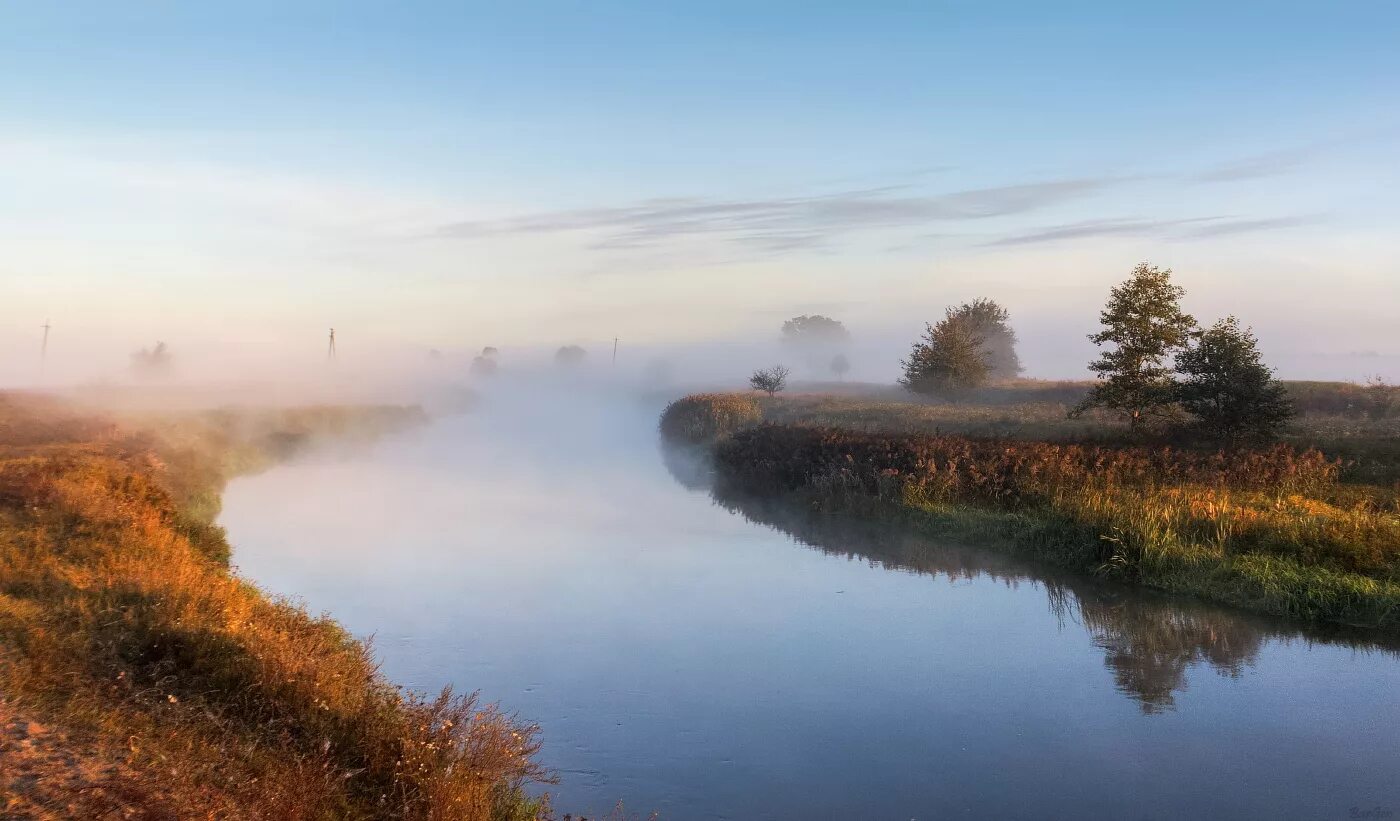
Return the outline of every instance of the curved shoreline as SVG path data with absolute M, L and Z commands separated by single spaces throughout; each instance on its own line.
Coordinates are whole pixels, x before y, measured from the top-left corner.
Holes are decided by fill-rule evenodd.
M 1081 446 L 1012 438 L 985 439 L 821 427 L 824 420 L 773 400 L 721 394 L 685 397 L 666 409 L 660 427 L 709 452 L 719 476 L 753 493 L 799 497 L 804 504 L 900 522 L 904 526 L 1006 548 L 1071 570 L 1302 622 L 1334 623 L 1392 634 L 1400 629 L 1400 586 L 1384 570 L 1400 551 L 1400 518 L 1380 507 L 1373 513 L 1342 508 L 1341 500 L 1365 495 L 1336 484 L 1336 469 L 1288 449 L 1254 455 L 1257 476 L 1238 475 L 1232 461 L 1181 452 L 1175 455 L 1126 446 Z M 754 408 L 754 414 L 734 414 L 735 401 Z M 1347 567 L 1346 562 L 1378 569 L 1369 572 Z M 1347 538 L 1359 533 L 1355 551 Z
M 51 725 L 65 756 L 42 760 L 32 784 L 62 784 L 53 761 L 117 762 L 120 767 L 94 766 L 90 783 L 69 784 L 57 796 L 30 790 L 33 806 L 88 796 L 83 812 L 133 811 L 161 817 L 426 818 L 530 819 L 546 806 L 527 797 L 523 786 L 546 776 L 533 762 L 534 729 L 449 691 L 433 699 L 403 692 L 382 677 L 366 647 L 336 624 L 262 592 L 227 569 L 228 543 L 213 521 L 228 477 L 268 466 L 320 441 L 369 441 L 426 420 L 418 408 L 383 406 L 217 411 L 114 419 L 40 397 L 0 395 L 0 692 L 10 712 Z

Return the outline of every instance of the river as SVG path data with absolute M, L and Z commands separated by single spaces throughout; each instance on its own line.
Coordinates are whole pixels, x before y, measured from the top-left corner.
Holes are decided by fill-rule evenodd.
M 222 515 L 241 574 L 335 617 L 357 635 L 371 636 L 388 677 L 411 688 L 476 690 L 542 727 L 543 763 L 558 772 L 554 804 L 564 812 L 602 814 L 623 799 L 629 812 L 678 819 L 1186 818 L 1341 818 L 1400 809 L 1400 658 L 1360 635 L 1319 632 L 1060 573 L 989 550 L 935 543 L 859 521 L 744 499 L 714 499 L 702 470 L 683 454 L 663 452 L 654 429 L 660 405 L 584 390 L 547 396 L 505 392 L 485 399 L 477 410 L 351 453 L 323 451 L 229 485 Z

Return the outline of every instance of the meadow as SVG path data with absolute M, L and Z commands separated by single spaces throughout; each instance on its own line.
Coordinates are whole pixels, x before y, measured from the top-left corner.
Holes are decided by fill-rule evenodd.
M 707 415 L 708 397 L 680 399 L 664 416 L 685 416 L 688 430 L 714 429 L 713 462 L 720 478 L 751 491 L 797 495 L 814 506 L 861 511 L 953 537 L 984 540 L 1085 572 L 1277 615 L 1400 630 L 1400 460 L 1394 416 L 1317 407 L 1336 398 L 1311 383 L 1308 388 L 1317 399 L 1276 447 L 1226 453 L 1169 441 L 1138 442 L 1111 416 L 1066 417 L 1070 401 L 1048 401 L 1045 383 L 1030 383 L 1027 400 L 928 404 L 896 400 L 887 392 L 779 396 L 723 395 L 724 409 Z M 1018 389 L 1001 388 L 1001 399 Z
M 321 440 L 360 443 L 424 421 L 416 407 L 339 407 L 111 415 L 40 397 L 0 393 L 0 715 L 22 740 L 0 738 L 0 787 L 8 817 L 531 819 L 548 811 L 525 793 L 526 784 L 548 778 L 534 762 L 535 730 L 494 708 L 448 691 L 428 697 L 399 690 L 380 675 L 369 648 L 328 619 L 266 594 L 228 569 L 229 546 L 214 521 L 223 484 L 233 475 L 267 466 Z M 34 758 L 35 727 L 47 727 L 62 749 L 50 759 Z

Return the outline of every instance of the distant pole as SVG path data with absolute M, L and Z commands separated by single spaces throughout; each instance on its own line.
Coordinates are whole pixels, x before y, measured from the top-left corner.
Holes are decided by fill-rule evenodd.
M 43 332 L 41 344 L 41 352 L 40 375 L 42 380 L 46 366 L 47 344 L 51 327 L 50 321 L 47 318 L 42 328 Z
M 612 356 L 612 365 L 615 366 L 616 362 L 618 346 L 618 339 L 616 336 L 614 339 L 614 344 Z
M 336 356 L 335 332 L 334 328 L 330 328 L 329 334 L 328 351 L 328 361 L 335 361 Z

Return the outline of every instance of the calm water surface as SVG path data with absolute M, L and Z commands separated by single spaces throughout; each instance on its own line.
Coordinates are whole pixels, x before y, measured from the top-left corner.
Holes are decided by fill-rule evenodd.
M 1250 818 L 1348 818 L 1381 808 L 1400 815 L 1400 659 L 1360 637 L 1302 633 L 1279 623 L 1104 585 L 985 551 L 890 533 L 871 524 L 711 494 L 705 473 L 682 454 L 662 452 L 654 434 L 657 405 L 597 398 L 584 391 L 563 398 L 491 396 L 480 409 L 352 455 L 321 454 L 230 485 L 223 516 L 241 573 L 373 639 L 387 675 L 411 687 L 475 689 L 543 726 L 544 763 L 558 771 L 557 807 L 596 814 L 623 798 L 630 811 L 660 811 L 664 819 L 927 819 L 949 817 Z

